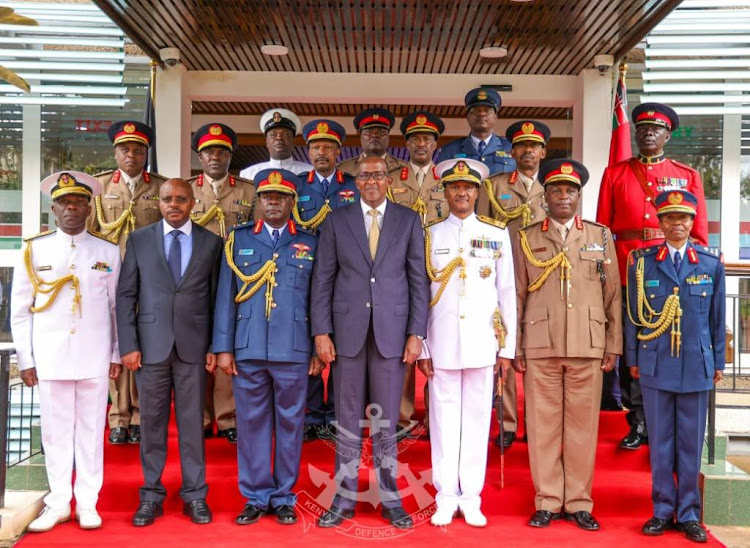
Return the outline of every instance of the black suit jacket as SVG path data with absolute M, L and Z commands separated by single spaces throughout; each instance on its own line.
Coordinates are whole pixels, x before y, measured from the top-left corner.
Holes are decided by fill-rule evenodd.
M 423 229 L 419 215 L 410 209 L 390 202 L 386 206 L 375 261 L 371 259 L 362 208 L 358 202 L 349 206 L 336 209 L 330 213 L 322 227 L 313 274 L 311 297 L 311 322 L 313 335 L 333 333 L 337 354 L 348 357 L 355 357 L 365 342 L 371 320 L 378 350 L 386 358 L 402 357 L 407 335 L 426 336 L 429 295 L 429 281 L 426 273 Z
M 222 247 L 222 239 L 194 223 L 192 229 L 192 255 L 179 284 L 175 284 L 165 256 L 163 240 L 163 220 L 132 232 L 128 239 L 117 292 L 117 321 L 120 355 L 140 350 L 143 364 L 165 362 L 174 346 L 181 361 L 192 363 L 205 363 L 205 355 L 209 350 L 211 342 L 213 311 Z

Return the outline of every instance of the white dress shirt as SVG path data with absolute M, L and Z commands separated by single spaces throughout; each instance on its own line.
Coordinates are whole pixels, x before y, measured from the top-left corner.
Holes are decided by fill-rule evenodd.
M 186 236 L 178 238 L 181 248 L 181 275 L 184 275 L 186 269 L 189 263 L 192 253 L 192 222 L 190 219 L 177 229 Z M 173 242 L 173 237 L 171 233 L 175 228 L 171 227 L 165 220 L 162 220 L 163 230 L 163 237 L 165 257 L 169 258 L 170 248 Z
M 366 231 L 367 236 L 369 237 L 372 224 L 372 216 L 368 213 L 373 208 L 364 202 L 364 200 L 359 200 L 363 211 Z M 378 226 L 382 232 L 383 220 L 385 211 L 388 200 L 386 199 L 376 208 L 375 208 L 378 212 L 377 218 Z

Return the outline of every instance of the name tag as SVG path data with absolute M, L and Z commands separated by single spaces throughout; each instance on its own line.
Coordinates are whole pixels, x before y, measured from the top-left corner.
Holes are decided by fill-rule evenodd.
M 451 251 L 450 250 L 446 248 L 447 249 L 436 249 L 434 250 L 434 254 L 439 255 L 443 254 L 447 254 Z
M 244 256 L 249 256 L 254 254 L 254 249 L 240 249 L 238 253 L 239 255 Z
M 310 201 L 311 197 L 310 195 L 306 195 L 302 196 L 299 196 L 298 198 L 298 202 L 305 202 Z
M 408 189 L 404 188 L 392 188 L 393 195 L 394 194 L 398 194 L 407 192 Z
M 645 287 L 658 287 L 660 284 L 660 280 L 646 280 L 645 283 Z
M 36 271 L 48 271 L 52 270 L 52 269 L 51 265 L 46 265 L 42 266 L 38 266 L 36 269 Z
M 117 195 L 104 195 L 104 198 L 107 199 L 118 199 L 121 198 Z

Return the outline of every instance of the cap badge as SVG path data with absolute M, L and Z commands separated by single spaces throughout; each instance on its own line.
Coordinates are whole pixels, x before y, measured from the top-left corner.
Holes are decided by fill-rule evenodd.
M 68 174 L 64 173 L 59 177 L 58 182 L 58 186 L 61 187 L 67 187 L 74 186 L 75 182 L 76 182 L 75 179 Z
M 486 100 L 488 96 L 486 91 L 482 90 L 480 90 L 477 95 L 477 98 L 480 100 Z
M 274 112 L 272 118 L 274 123 L 277 123 L 281 121 L 282 117 L 280 113 L 278 112 Z
M 533 133 L 534 129 L 534 125 L 531 123 L 524 123 L 521 128 L 523 133 L 525 134 L 529 134 Z
M 562 174 L 568 175 L 572 174 L 574 170 L 572 165 L 567 163 L 565 163 L 561 165 L 560 170 Z
M 653 117 L 655 115 L 655 111 L 651 110 L 652 111 L 647 111 L 647 115 L 650 117 Z
M 269 174 L 268 180 L 270 184 L 275 185 L 279 185 L 281 184 L 283 179 L 281 174 L 278 172 L 273 171 L 270 175 Z
M 670 204 L 675 205 L 682 203 L 683 199 L 683 197 L 680 193 L 676 192 L 672 192 L 674 193 L 670 193 L 668 200 Z
M 469 169 L 466 163 L 462 161 L 459 161 L 456 165 L 454 169 L 454 173 L 461 175 L 464 175 L 469 173 Z
M 329 128 L 328 124 L 324 122 L 320 122 L 319 124 L 318 122 L 316 129 L 318 133 L 323 134 L 327 134 L 329 130 Z
M 374 120 L 378 120 L 380 117 L 380 115 L 376 113 L 374 114 L 372 115 L 374 116 L 372 116 Z
M 130 123 L 124 125 L 123 129 L 125 133 L 131 134 L 135 132 L 135 125 Z
M 221 135 L 222 133 L 222 129 L 219 125 L 215 125 L 210 127 L 209 131 L 211 135 L 216 136 Z
M 427 120 L 426 116 L 422 115 L 420 115 L 416 117 L 416 123 L 420 125 L 422 125 L 426 124 Z

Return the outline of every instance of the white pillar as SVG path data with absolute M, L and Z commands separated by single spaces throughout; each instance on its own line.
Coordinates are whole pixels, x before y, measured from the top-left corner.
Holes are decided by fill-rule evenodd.
M 611 70 L 602 75 L 595 69 L 584 69 L 578 76 L 578 95 L 573 107 L 573 158 L 583 163 L 589 171 L 590 179 L 583 192 L 582 201 L 582 214 L 585 219 L 595 220 L 598 194 L 604 169 L 607 167 L 612 127 L 612 98 L 613 82 Z
M 23 151 L 22 170 L 22 236 L 27 237 L 40 233 L 41 217 L 41 204 L 40 183 L 42 179 L 41 166 L 42 153 L 41 148 L 41 105 L 23 105 L 22 110 Z
M 157 68 L 155 105 L 157 160 L 160 174 L 166 177 L 188 177 L 190 173 L 190 131 L 191 103 L 186 85 L 186 70 L 182 64 L 173 67 Z
M 741 196 L 741 133 L 742 116 L 738 114 L 723 115 L 721 191 L 720 216 L 721 221 L 720 246 L 727 262 L 738 262 L 740 247 L 740 228 L 742 201 Z M 728 294 L 739 294 L 739 278 L 735 276 L 728 276 L 726 280 L 726 290 Z

